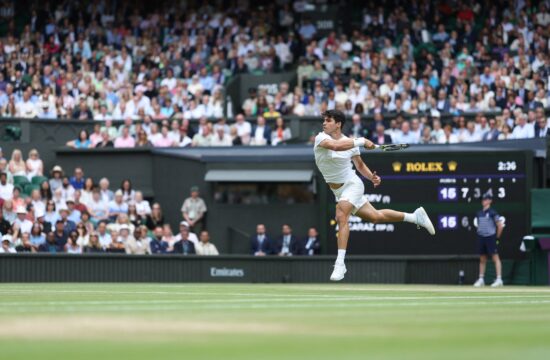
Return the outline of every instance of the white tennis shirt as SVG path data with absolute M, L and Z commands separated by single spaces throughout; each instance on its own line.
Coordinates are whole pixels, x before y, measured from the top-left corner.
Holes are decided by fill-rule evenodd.
M 360 154 L 359 148 L 355 147 L 349 150 L 343 151 L 334 151 L 318 146 L 321 142 L 327 139 L 332 139 L 329 135 L 321 131 L 316 137 L 314 147 L 315 162 L 327 183 L 344 183 L 356 175 L 352 165 L 351 158 Z

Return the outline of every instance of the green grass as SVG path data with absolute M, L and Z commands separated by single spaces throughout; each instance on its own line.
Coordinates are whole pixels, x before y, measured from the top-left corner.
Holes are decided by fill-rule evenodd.
M 193 284 L 189 285 L 123 284 L 1 284 L 0 289 L 0 359 L 134 359 L 413 359 L 550 359 L 550 288 L 506 287 L 501 289 L 461 287 L 365 285 L 249 285 Z

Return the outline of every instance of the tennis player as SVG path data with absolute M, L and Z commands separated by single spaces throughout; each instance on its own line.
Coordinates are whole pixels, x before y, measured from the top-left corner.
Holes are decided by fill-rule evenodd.
M 351 139 L 342 134 L 342 128 L 345 122 L 345 116 L 340 110 L 330 110 L 323 113 L 323 131 L 318 134 L 315 139 L 314 151 L 316 164 L 336 198 L 336 219 L 339 230 L 337 239 L 338 249 L 338 254 L 330 280 L 339 281 L 343 279 L 347 270 L 344 262 L 349 236 L 349 226 L 348 221 L 351 213 L 367 221 L 373 223 L 407 222 L 415 224 L 419 227 L 423 227 L 432 235 L 436 234 L 433 225 L 424 209 L 420 207 L 412 213 L 400 212 L 388 209 L 378 210 L 371 205 L 364 194 L 364 185 L 362 181 L 353 169 L 352 163 L 360 174 L 372 182 L 375 188 L 381 184 L 381 178 L 362 161 L 359 148 L 363 147 L 370 150 L 375 149 L 374 143 L 364 138 Z

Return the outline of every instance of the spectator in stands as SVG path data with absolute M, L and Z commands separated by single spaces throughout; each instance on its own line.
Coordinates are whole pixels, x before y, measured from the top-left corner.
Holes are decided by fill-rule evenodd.
M 30 241 L 30 234 L 28 233 L 24 233 L 20 235 L 20 236 L 15 247 L 16 252 L 19 253 L 33 253 L 37 252 L 36 248 L 32 246 L 31 242 Z
M 190 231 L 190 229 L 189 224 L 185 221 L 181 221 L 179 225 L 179 233 L 173 238 L 174 242 L 181 240 L 183 236 L 184 230 L 187 234 L 188 238 L 195 246 L 199 243 L 199 239 L 196 234 L 196 233 Z M 171 247 L 174 244 L 170 244 Z
M 62 250 L 65 245 L 70 234 L 71 230 L 67 228 L 66 227 L 62 219 L 61 219 L 57 221 L 55 225 L 55 229 L 53 233 L 54 237 L 54 241 Z M 50 243 L 49 238 L 49 233 L 47 236 L 47 242 Z
M 127 214 L 128 210 L 128 205 L 123 199 L 123 193 L 120 189 L 115 192 L 114 198 L 113 200 L 109 202 L 109 209 L 108 211 L 111 221 L 115 221 L 120 214 Z
M 97 223 L 103 220 L 109 220 L 109 208 L 108 203 L 104 201 L 99 190 L 100 189 L 94 189 L 92 193 L 92 200 L 87 206 L 92 222 Z
M 62 179 L 64 175 L 61 166 L 57 165 L 55 165 L 52 169 L 51 174 L 51 178 L 49 179 L 50 189 L 51 187 L 51 192 L 54 193 L 57 189 L 62 187 Z
M 13 243 L 12 236 L 8 234 L 6 234 L 2 236 L 2 245 L 0 248 L 0 253 L 15 253 L 17 252 L 15 248 L 13 247 Z
M 5 200 L 3 206 L 2 211 L 3 209 L 3 215 L 4 219 L 10 223 L 10 224 L 14 222 L 17 216 L 17 214 L 15 213 L 12 200 Z
M 12 225 L 14 228 L 17 224 L 17 228 L 19 231 L 19 233 L 30 233 L 32 228 L 33 223 L 30 221 L 26 219 L 27 213 L 27 211 L 24 206 L 18 206 L 16 212 L 17 216 Z
M 1 173 L 0 174 L 0 198 L 4 200 L 8 200 L 12 199 L 14 186 L 11 184 L 7 182 L 7 173 L 3 172 Z
M 275 128 L 272 132 L 271 144 L 274 146 L 279 144 L 284 143 L 288 140 L 291 139 L 292 135 L 290 129 L 285 126 L 283 118 L 279 117 L 276 120 Z
M 31 245 L 35 251 L 38 251 L 39 247 L 46 242 L 46 236 L 44 232 L 43 231 L 42 226 L 39 222 L 35 222 L 32 227 L 30 234 L 29 240 Z
M 104 250 L 108 248 L 112 242 L 112 238 L 108 231 L 107 230 L 107 225 L 106 221 L 101 221 L 98 223 L 97 230 L 97 234 L 99 242 L 101 246 Z
M 137 254 L 142 255 L 151 253 L 149 243 L 145 237 L 144 239 L 141 229 L 136 227 L 133 237 L 129 237 L 127 241 L 125 242 L 125 246 L 126 254 Z
M 214 134 L 211 136 L 210 143 L 211 146 L 233 146 L 232 138 L 229 134 L 225 132 L 225 130 L 223 126 L 216 126 L 218 125 L 214 126 Z
M 235 121 L 236 121 L 234 125 L 236 129 L 237 133 L 237 135 L 240 139 L 242 143 L 242 144 L 247 145 L 250 143 L 252 128 L 251 130 L 251 124 L 245 120 L 245 118 L 243 114 L 239 114 L 235 117 Z M 234 141 L 234 145 L 236 145 L 235 143 Z
M 32 177 L 37 176 L 43 176 L 43 163 L 39 156 L 39 152 L 35 149 L 33 149 L 29 152 L 29 156 L 26 162 L 27 172 L 29 179 L 32 179 Z
M 11 158 L 8 165 L 8 169 L 12 176 L 27 176 L 26 168 L 26 164 L 24 160 L 23 159 L 21 151 L 18 149 L 14 149 L 12 153 Z
M 190 190 L 190 197 L 184 200 L 181 208 L 182 216 L 185 221 L 189 223 L 190 230 L 196 233 L 201 231 L 204 227 L 204 217 L 207 210 L 206 204 L 203 199 L 199 197 L 199 188 L 196 186 L 192 186 Z
M 44 219 L 45 222 L 48 223 L 50 228 L 54 228 L 54 227 L 56 223 L 60 218 L 58 211 L 56 210 L 56 206 L 54 201 L 52 200 L 48 200 L 46 204 L 46 209 Z
M 282 234 L 279 238 L 274 241 L 273 246 L 273 252 L 281 256 L 287 256 L 298 255 L 300 252 L 300 243 L 298 239 L 292 234 L 292 228 L 287 224 L 282 225 Z
M 74 196 L 74 190 L 80 190 L 84 188 L 84 185 L 85 181 L 83 169 L 80 167 L 76 167 L 74 170 L 74 174 L 69 180 L 69 182 L 73 189 L 73 191 L 66 194 L 65 198 Z
M 79 133 L 78 137 L 76 140 L 72 140 L 68 142 L 67 142 L 66 146 L 77 149 L 87 149 L 92 147 L 92 143 L 89 138 L 88 132 L 85 130 L 81 130 Z
M 265 229 L 265 224 L 257 224 L 256 227 L 256 234 L 251 237 L 250 242 L 250 253 L 255 256 L 261 256 L 270 255 L 274 253 L 274 247 L 271 239 L 267 235 Z
M 308 231 L 308 235 L 304 240 L 300 247 L 300 251 L 299 255 L 305 255 L 309 256 L 316 255 L 320 254 L 320 246 L 321 246 L 319 237 L 317 229 L 312 227 Z
M 520 139 L 535 138 L 535 132 L 533 124 L 527 123 L 527 115 L 523 114 L 522 115 L 521 111 L 516 119 L 516 125 L 512 132 L 511 138 L 516 139 Z
M 115 139 L 114 143 L 114 147 L 117 148 L 134 148 L 135 146 L 135 142 L 134 138 L 130 136 L 130 131 L 127 125 L 122 127 L 121 135 Z
M 78 223 L 76 226 L 77 239 L 76 240 L 77 245 L 81 247 L 82 249 L 88 245 L 89 243 L 89 232 L 86 226 L 82 223 Z
M 103 201 L 107 203 L 114 199 L 114 194 L 109 188 L 110 184 L 108 179 L 106 178 L 102 178 L 99 182 L 99 188 L 101 196 Z
M 194 254 L 196 253 L 194 243 L 189 240 L 188 235 L 189 237 L 189 232 L 187 229 L 183 229 L 180 233 L 182 238 L 178 241 L 174 243 L 172 252 L 170 253 L 176 254 L 180 254 L 187 255 Z
M 352 117 L 352 123 L 351 127 L 347 133 L 347 136 L 352 138 L 367 137 L 369 132 L 367 128 L 362 124 L 361 120 L 361 116 L 358 114 L 354 114 Z
M 78 224 L 81 220 L 81 212 L 75 208 L 75 202 L 74 198 L 70 197 L 66 199 L 66 203 L 68 214 L 67 219 L 75 224 Z
M 40 195 L 44 201 L 51 200 L 52 198 L 52 192 L 48 180 L 45 180 L 41 182 L 39 190 L 40 194 Z
M 550 134 L 550 126 L 548 122 L 548 120 L 544 115 L 538 118 L 535 126 L 534 135 L 536 137 L 544 138 L 549 136 Z
M 268 125 L 267 127 L 265 118 L 261 114 L 257 118 L 257 122 L 253 129 L 251 133 L 252 137 L 251 138 L 250 145 L 261 146 L 271 144 L 271 129 Z
M 2 208 L 0 208 L 0 234 L 7 234 L 11 228 L 11 226 L 10 222 L 5 219 L 4 216 L 4 212 Z
M 199 255 L 219 255 L 219 253 L 215 245 L 211 243 L 210 242 L 210 236 L 208 232 L 209 231 L 202 231 L 200 234 L 200 242 L 195 246 L 196 254 Z
M 153 145 L 152 144 L 148 139 L 147 134 L 144 130 L 140 130 L 137 135 L 137 140 L 135 144 L 135 147 L 138 148 L 150 147 Z
M 131 181 L 128 179 L 124 179 L 121 183 L 120 191 L 122 191 L 123 197 L 123 201 L 127 203 L 130 203 L 135 201 L 135 191 L 133 190 Z
M 154 228 L 154 233 L 153 239 L 149 242 L 150 250 L 151 254 L 166 254 L 168 249 L 168 244 L 162 240 L 163 232 L 163 228 L 159 225 Z
M 86 253 L 102 253 L 105 251 L 103 247 L 99 241 L 99 238 L 98 234 L 94 232 L 90 234 L 88 244 L 83 248 L 83 252 Z
M 200 132 L 194 135 L 192 145 L 193 147 L 204 146 L 211 146 L 212 139 L 212 135 L 210 133 L 210 126 L 206 125 L 202 127 Z
M 151 214 L 151 208 L 149 202 L 143 198 L 143 193 L 140 191 L 136 191 L 135 194 L 135 201 L 136 211 L 139 216 L 143 218 L 144 218 L 148 215 Z
M 390 144 L 392 143 L 391 136 L 385 133 L 385 129 L 384 125 L 381 122 L 376 125 L 375 131 L 372 135 L 370 139 L 376 144 L 381 145 L 386 144 Z
M 151 214 L 147 215 L 146 221 L 146 225 L 149 230 L 152 231 L 158 227 L 159 225 L 162 229 L 162 227 L 165 222 L 161 207 L 159 203 L 154 203 L 152 207 Z

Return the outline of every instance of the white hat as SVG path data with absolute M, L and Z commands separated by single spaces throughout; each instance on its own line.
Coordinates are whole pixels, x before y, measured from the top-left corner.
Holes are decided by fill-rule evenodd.
M 2 236 L 2 241 L 7 241 L 11 243 L 13 242 L 12 237 L 11 235 L 7 234 Z
M 68 203 L 70 202 L 75 203 L 75 201 L 73 197 L 68 197 L 65 202 Z
M 24 206 L 19 206 L 18 208 L 17 206 L 16 213 L 19 214 L 27 214 L 27 212 Z
M 123 194 L 122 190 L 118 189 L 120 190 L 118 190 L 115 192 L 115 196 L 123 196 Z
M 185 227 L 189 228 L 189 223 L 186 221 L 181 221 L 180 224 L 180 226 L 187 226 Z
M 59 206 L 58 211 L 59 212 L 65 211 L 69 211 L 69 210 L 65 204 L 63 204 Z
M 126 230 L 128 230 L 129 232 L 130 229 L 128 225 L 127 224 L 123 224 L 119 227 L 119 231 Z
M 52 174 L 54 172 L 58 172 L 63 173 L 63 171 L 61 167 L 62 166 L 56 165 L 55 165 L 52 170 Z

